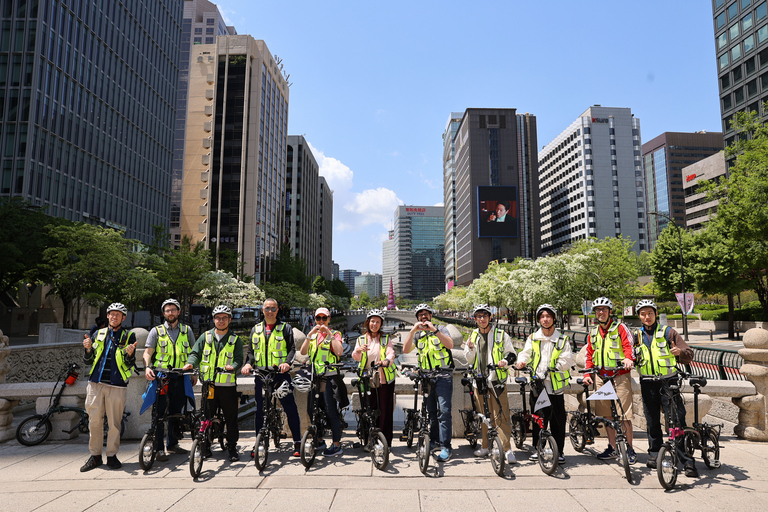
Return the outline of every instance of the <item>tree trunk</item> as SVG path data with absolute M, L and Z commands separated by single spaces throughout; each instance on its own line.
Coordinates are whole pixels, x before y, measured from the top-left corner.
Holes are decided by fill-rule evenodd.
M 735 339 L 734 322 L 734 306 L 733 293 L 727 293 L 728 301 L 728 335 L 729 339 Z

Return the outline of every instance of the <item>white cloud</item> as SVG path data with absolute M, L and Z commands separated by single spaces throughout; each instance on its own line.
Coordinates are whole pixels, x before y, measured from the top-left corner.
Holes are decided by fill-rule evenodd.
M 442 207 L 444 206 L 444 202 L 440 202 L 434 205 L 436 207 Z
M 377 225 L 389 230 L 390 228 L 396 207 L 405 203 L 397 197 L 395 192 L 386 188 L 379 188 L 375 189 L 369 189 L 353 195 L 352 199 L 344 205 L 344 210 L 354 215 L 345 215 L 343 219 L 338 219 L 337 227 L 341 230 L 353 230 L 372 225 Z
M 351 169 L 336 158 L 326 156 L 324 153 L 313 146 L 308 142 L 310 148 L 318 163 L 319 169 L 319 174 L 324 177 L 333 191 L 334 191 L 335 199 L 339 197 L 339 193 L 349 190 L 352 186 L 354 174 Z

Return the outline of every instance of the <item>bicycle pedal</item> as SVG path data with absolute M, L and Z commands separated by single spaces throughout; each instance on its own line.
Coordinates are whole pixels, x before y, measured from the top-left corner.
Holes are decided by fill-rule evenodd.
M 284 432 L 280 432 L 279 436 L 281 440 L 282 439 L 286 439 L 287 438 L 287 434 Z
M 408 437 L 405 435 L 401 435 L 399 438 L 400 441 L 403 442 L 407 442 Z

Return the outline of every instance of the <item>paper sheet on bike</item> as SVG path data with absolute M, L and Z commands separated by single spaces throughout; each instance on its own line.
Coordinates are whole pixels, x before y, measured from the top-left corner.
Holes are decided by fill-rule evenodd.
M 614 387 L 612 381 L 608 381 L 602 386 L 592 394 L 591 394 L 587 400 L 619 400 Z
M 543 389 L 536 402 L 534 405 L 533 413 L 539 410 L 550 406 L 551 404 L 547 391 Z

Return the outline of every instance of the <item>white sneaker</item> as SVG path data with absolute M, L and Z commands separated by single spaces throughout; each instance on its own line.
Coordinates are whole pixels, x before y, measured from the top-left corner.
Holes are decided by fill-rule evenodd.
M 509 464 L 513 464 L 517 462 L 516 458 L 512 450 L 511 449 L 506 452 L 507 461 Z
M 480 448 L 474 451 L 474 455 L 477 457 L 484 457 L 488 456 L 489 452 L 489 450 L 485 448 Z

